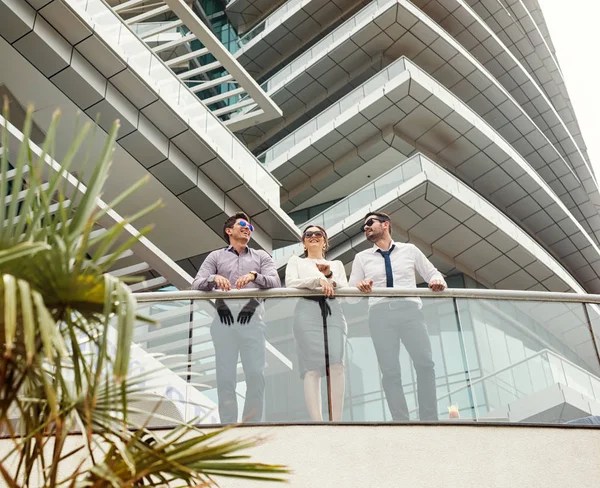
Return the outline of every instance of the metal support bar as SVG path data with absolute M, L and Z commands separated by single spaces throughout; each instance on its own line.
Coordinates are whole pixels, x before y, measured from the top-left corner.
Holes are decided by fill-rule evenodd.
M 216 62 L 209 63 L 198 68 L 193 69 L 180 74 L 177 76 L 182 80 L 184 80 L 200 74 L 202 74 L 218 68 L 223 67 L 219 61 L 214 61 Z
M 557 302 L 586 303 L 600 304 L 600 294 L 571 293 L 489 289 L 467 289 L 449 288 L 441 292 L 433 292 L 426 288 L 401 289 L 397 288 L 374 288 L 368 297 L 420 297 L 428 299 L 436 299 L 461 298 L 472 299 Z M 229 291 L 227 296 L 232 299 L 267 298 L 280 298 L 314 296 L 322 296 L 322 292 L 314 291 L 306 291 L 293 288 L 274 288 L 269 290 L 246 289 Z M 136 295 L 137 301 L 165 301 L 195 299 L 223 298 L 223 292 L 219 291 L 204 292 L 190 290 L 184 291 L 140 294 Z M 356 288 L 349 287 L 336 290 L 336 297 L 356 297 L 365 298 L 365 294 L 361 292 Z
M 151 37 L 179 27 L 183 25 L 183 21 L 179 20 L 175 20 L 177 21 L 170 22 L 162 25 L 143 33 L 140 38 L 145 41 Z
M 219 95 L 215 96 L 202 100 L 203 103 L 208 106 L 212 104 L 226 99 L 239 94 L 245 93 L 247 91 L 242 87 L 235 89 Z
M 226 75 L 221 77 L 214 79 L 210 81 L 202 82 L 198 82 L 199 84 L 191 88 L 191 91 L 195 93 L 201 92 L 210 88 L 215 87 L 227 82 L 234 81 L 232 75 Z
M 170 9 L 168 5 L 164 5 L 148 12 L 143 13 L 126 20 L 124 21 L 128 25 L 132 25 L 152 18 L 156 16 L 169 11 Z
M 197 57 L 200 57 L 209 54 L 209 49 L 203 48 L 198 50 L 190 52 L 167 61 L 165 64 L 170 67 L 177 64 L 188 61 Z
M 162 44 L 151 49 L 157 54 L 166 50 L 174 48 L 180 45 L 185 43 L 190 42 L 196 39 L 194 33 L 183 36 L 179 39 Z
M 242 108 L 249 105 L 255 104 L 254 100 L 250 99 L 248 99 L 243 101 L 227 107 L 221 108 L 223 109 L 214 110 L 213 113 L 216 116 L 218 116 L 233 112 Z
M 145 3 L 148 0 L 130 0 L 126 2 L 125 2 L 114 7 L 113 8 L 114 11 L 118 13 L 124 10 L 127 10 L 132 7 Z

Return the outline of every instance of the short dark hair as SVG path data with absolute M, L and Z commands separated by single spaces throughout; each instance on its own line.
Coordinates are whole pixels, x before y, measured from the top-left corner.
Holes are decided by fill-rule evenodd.
M 381 220 L 389 223 L 389 229 L 390 237 L 392 234 L 392 224 L 390 216 L 388 214 L 381 212 L 368 212 L 363 219 L 363 221 L 365 221 L 370 217 L 381 219 Z
M 233 228 L 235 224 L 238 219 L 242 219 L 250 223 L 250 219 L 245 213 L 241 212 L 237 212 L 237 213 L 227 219 L 224 224 L 223 229 L 223 234 L 226 242 L 230 243 L 230 238 L 226 231 L 227 228 Z
M 327 233 L 323 227 L 319 225 L 315 225 L 311 224 L 305 228 L 302 234 L 302 243 L 304 243 L 305 237 L 305 235 L 309 228 L 314 227 L 318 228 L 323 234 L 324 241 L 325 245 L 325 249 L 323 251 L 323 258 L 325 258 L 326 254 L 329 249 L 329 243 Z M 305 258 L 308 255 L 307 250 L 305 250 L 304 255 Z

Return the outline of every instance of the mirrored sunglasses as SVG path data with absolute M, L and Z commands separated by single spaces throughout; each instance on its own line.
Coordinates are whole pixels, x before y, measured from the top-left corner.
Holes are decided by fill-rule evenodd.
M 253 225 L 243 220 L 240 220 L 239 223 L 240 227 L 247 227 L 252 233 L 254 230 L 254 229 Z

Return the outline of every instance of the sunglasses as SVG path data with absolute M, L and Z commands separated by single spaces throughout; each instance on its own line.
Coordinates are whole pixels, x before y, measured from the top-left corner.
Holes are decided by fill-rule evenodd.
M 375 218 L 369 218 L 361 227 L 361 231 L 364 232 L 365 232 L 365 227 L 371 227 L 374 223 L 376 221 L 381 222 L 381 223 L 386 221 L 384 220 L 383 220 Z
M 252 231 L 253 233 L 254 229 L 253 225 L 243 220 L 240 220 L 239 223 L 240 227 L 247 227 L 251 233 Z
M 318 237 L 319 238 L 324 237 L 324 236 L 323 232 L 319 231 L 308 231 L 304 233 L 304 238 Z

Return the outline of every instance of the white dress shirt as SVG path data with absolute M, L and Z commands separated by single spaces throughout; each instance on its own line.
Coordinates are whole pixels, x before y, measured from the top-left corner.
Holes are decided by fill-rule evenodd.
M 415 245 L 409 243 L 391 242 L 395 246 L 390 255 L 392 267 L 394 288 L 416 288 L 415 272 L 419 274 L 427 283 L 436 280 L 446 284 L 442 275 Z M 373 280 L 373 287 L 387 287 L 387 282 L 384 256 L 378 252 L 379 247 L 375 244 L 372 248 L 359 252 L 354 259 L 349 285 L 354 286 L 362 280 Z M 382 298 L 372 298 L 368 304 L 372 305 L 379 302 Z M 421 304 L 420 299 L 415 297 L 407 299 Z
M 297 256 L 292 256 L 289 260 L 286 269 L 285 281 L 286 287 L 302 288 L 313 290 L 320 287 L 320 280 L 324 278 L 331 283 L 335 282 L 337 288 L 348 287 L 348 282 L 344 266 L 341 261 L 329 261 L 322 259 L 301 258 Z M 318 270 L 316 264 L 329 264 L 332 275 L 329 279 L 325 278 L 324 274 Z

